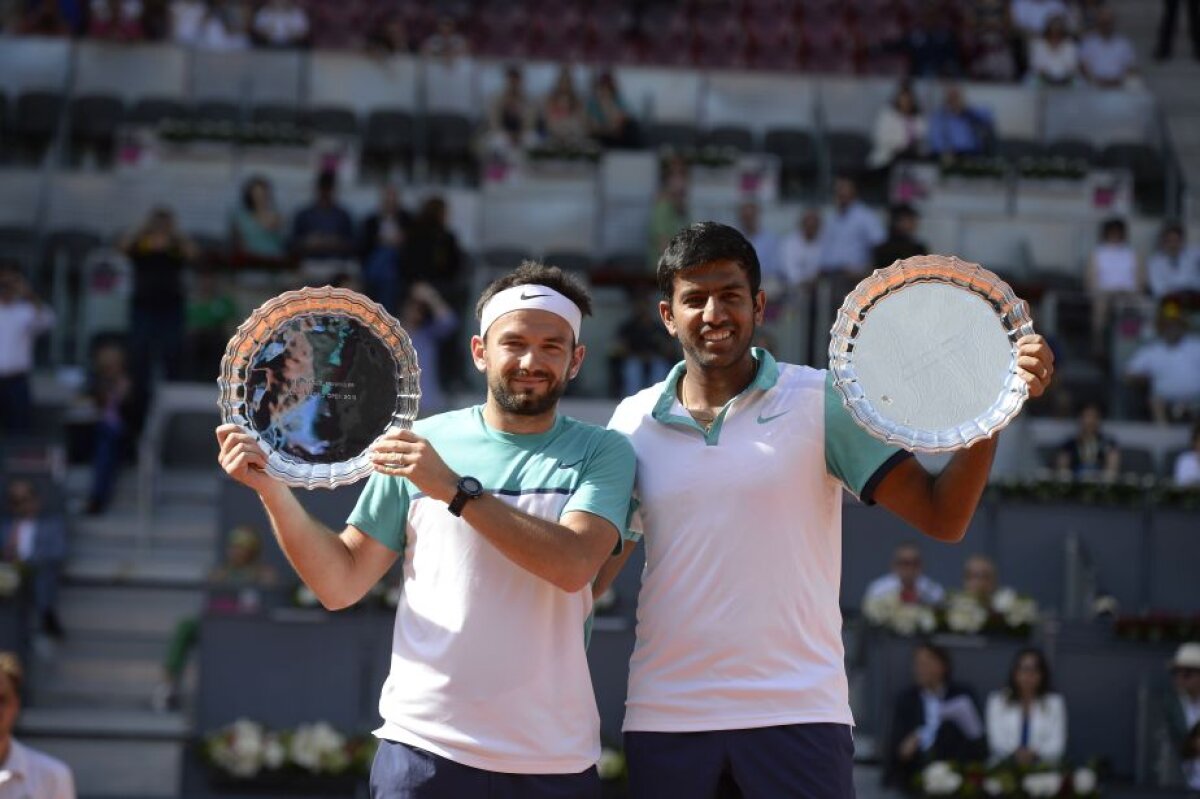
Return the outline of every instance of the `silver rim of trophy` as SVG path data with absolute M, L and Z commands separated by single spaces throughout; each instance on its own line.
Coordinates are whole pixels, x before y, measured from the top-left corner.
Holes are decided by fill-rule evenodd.
M 846 296 L 830 332 L 829 363 L 834 387 L 854 420 L 876 438 L 911 451 L 939 454 L 967 447 L 1002 430 L 1018 414 L 1028 396 L 1028 387 L 1017 374 L 1017 339 L 1034 332 L 1027 305 L 996 273 L 953 256 L 932 255 L 904 259 L 865 278 Z M 907 312 L 911 307 L 923 310 L 919 317 Z
M 227 345 L 218 377 L 220 411 L 223 423 L 234 423 L 253 436 L 267 456 L 266 472 L 288 486 L 308 488 L 334 488 L 361 480 L 373 470 L 366 447 L 389 428 L 409 428 L 417 416 L 420 396 L 418 358 L 406 331 L 381 305 L 354 291 L 326 286 L 288 291 L 262 304 L 242 323 Z

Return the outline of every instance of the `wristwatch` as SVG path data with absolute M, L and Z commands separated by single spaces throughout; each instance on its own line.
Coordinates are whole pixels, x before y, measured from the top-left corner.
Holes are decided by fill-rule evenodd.
M 470 476 L 463 476 L 457 483 L 457 492 L 448 505 L 448 510 L 452 515 L 459 517 L 468 501 L 479 498 L 483 493 L 483 487 L 479 480 Z

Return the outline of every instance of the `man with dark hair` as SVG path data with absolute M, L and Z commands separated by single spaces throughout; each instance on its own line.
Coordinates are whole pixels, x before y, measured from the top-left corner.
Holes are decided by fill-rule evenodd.
M 586 290 L 558 269 L 527 262 L 486 289 L 478 307 L 479 333 L 470 340 L 475 367 L 486 375 L 488 390 L 485 404 L 418 420 L 412 430 L 389 430 L 370 447 L 374 472 L 342 532 L 335 535 L 310 517 L 285 485 L 264 473 L 263 453 L 251 436 L 232 424 L 217 429 L 223 467 L 231 476 L 257 491 L 268 511 L 277 540 L 301 577 L 328 609 L 353 605 L 403 556 L 403 590 L 397 611 L 390 672 L 381 694 L 381 747 L 372 768 L 372 796 L 378 799 L 419 799 L 451 796 L 598 797 L 599 720 L 585 655 L 585 637 L 592 607 L 591 580 L 624 538 L 635 471 L 634 451 L 620 434 L 557 415 L 557 401 L 584 361 L 579 324 L 591 308 Z
M 892 206 L 890 210 L 888 237 L 872 250 L 873 267 L 884 268 L 899 260 L 928 253 L 927 245 L 916 237 L 920 215 L 913 206 L 903 203 Z
M 43 302 L 32 289 L 17 263 L 0 261 L 0 433 L 27 433 L 32 423 L 29 376 L 32 371 L 34 343 L 39 336 L 53 327 L 56 318 L 53 310 Z
M 296 214 L 292 232 L 292 246 L 297 256 L 302 259 L 341 259 L 353 256 L 354 252 L 353 222 L 350 215 L 336 200 L 337 174 L 330 170 L 324 170 L 317 176 L 315 200 Z
M 60 639 L 65 635 L 56 611 L 59 582 L 67 551 L 66 525 L 61 511 L 53 507 L 44 513 L 42 499 L 33 482 L 25 478 L 12 479 L 7 486 L 4 514 L 0 522 L 0 543 L 3 547 L 3 559 L 20 565 L 28 569 L 32 576 L 34 604 L 40 629 L 44 634 Z
M 753 247 L 735 229 L 708 221 L 684 229 L 670 242 L 658 264 L 660 318 L 685 353 L 666 380 L 621 402 L 609 425 L 629 436 L 638 457 L 639 516 L 630 527 L 646 534 L 647 547 L 625 719 L 625 739 L 632 797 L 713 796 L 722 781 L 733 780 L 745 796 L 851 797 L 853 748 L 839 609 L 842 493 L 845 487 L 868 503 L 877 502 L 934 539 L 957 542 L 963 536 L 986 483 L 996 444 L 991 438 L 957 453 L 938 477 L 931 476 L 910 454 L 874 439 L 851 419 L 825 371 L 776 362 L 768 351 L 750 346 L 766 309 Z M 1052 373 L 1052 356 L 1040 336 L 1020 339 L 1017 371 L 1035 397 L 1044 392 Z M 603 569 L 593 589 L 602 592 L 628 556 L 628 549 Z

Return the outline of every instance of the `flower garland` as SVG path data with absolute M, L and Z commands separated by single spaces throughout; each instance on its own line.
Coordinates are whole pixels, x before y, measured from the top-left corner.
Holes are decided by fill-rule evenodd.
M 917 788 L 922 795 L 930 797 L 956 797 L 960 799 L 975 799 L 982 796 L 1009 799 L 1041 799 L 1051 797 L 1063 799 L 1084 799 L 1098 794 L 1098 778 L 1094 769 L 1087 767 L 1076 768 L 1039 766 L 1031 768 L 1019 767 L 1007 761 L 988 767 L 978 763 L 963 764 L 951 761 L 935 761 L 927 766 L 916 778 Z
M 373 736 L 347 736 L 323 721 L 302 725 L 290 730 L 271 730 L 252 720 L 242 718 L 207 736 L 202 745 L 204 760 L 218 772 L 239 780 L 254 780 L 266 775 L 293 773 L 331 776 L 368 774 L 377 744 Z
M 10 597 L 16 594 L 19 590 L 22 584 L 22 576 L 21 569 L 18 565 L 10 563 L 0 563 L 0 597 Z
M 1032 598 L 1022 596 L 1010 588 L 1002 588 L 992 595 L 990 605 L 986 606 L 974 595 L 961 592 L 951 592 L 940 606 L 933 607 L 902 601 L 898 591 L 869 598 L 863 606 L 863 614 L 868 622 L 903 636 L 938 633 L 977 634 L 994 634 L 1027 637 L 1039 619 L 1038 607 Z

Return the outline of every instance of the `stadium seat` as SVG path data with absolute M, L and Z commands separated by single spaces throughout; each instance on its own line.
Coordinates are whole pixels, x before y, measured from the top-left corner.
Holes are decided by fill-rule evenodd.
M 507 271 L 514 269 L 523 261 L 532 259 L 532 253 L 527 251 L 509 248 L 491 248 L 481 253 L 481 258 L 485 267 L 489 269 Z
M 1119 451 L 1120 457 L 1120 473 L 1129 474 L 1141 477 L 1154 477 L 1158 472 L 1153 452 L 1148 449 L 1135 447 L 1120 447 Z
M 413 157 L 414 145 L 413 120 L 411 115 L 404 111 L 389 109 L 374 111 L 368 116 L 363 136 L 362 155 L 365 163 L 385 168 L 389 165 L 398 162 L 409 168 Z
M 1089 163 L 1095 163 L 1097 156 L 1095 148 L 1091 142 L 1085 140 L 1072 138 L 1063 138 L 1050 142 L 1045 149 L 1045 154 L 1050 157 L 1058 157 L 1085 161 Z
M 54 137 L 64 106 L 64 97 L 57 92 L 41 91 L 29 91 L 18 96 L 13 121 L 13 129 L 23 148 L 38 156 Z
M 864 134 L 850 131 L 834 131 L 827 134 L 826 141 L 829 153 L 830 164 L 835 174 L 842 173 L 854 173 L 862 171 L 866 166 L 868 156 L 871 150 L 871 142 Z
M 1144 144 L 1123 143 L 1109 145 L 1100 153 L 1099 162 L 1104 166 L 1127 169 L 1132 172 L 1135 183 L 1135 199 L 1140 211 L 1149 214 L 1161 214 L 1165 209 L 1165 196 L 1167 175 L 1166 164 L 1162 154 L 1155 148 Z
M 220 100 L 207 100 L 196 104 L 193 110 L 193 117 L 196 121 L 205 122 L 239 122 L 242 118 L 242 114 L 237 105 L 231 102 Z
M 311 109 L 304 115 L 305 123 L 313 132 L 324 135 L 354 137 L 359 136 L 359 123 L 356 114 L 348 108 L 343 108 L 324 106 Z
M 73 143 L 80 146 L 95 148 L 102 161 L 107 162 L 111 156 L 117 129 L 124 119 L 125 109 L 124 103 L 117 97 L 112 95 L 85 95 L 72 99 L 70 113 L 71 123 L 70 130 Z
M 557 250 L 546 252 L 542 259 L 545 264 L 558 267 L 565 271 L 590 275 L 594 265 L 593 259 L 585 253 L 576 251 Z
M 0 164 L 5 160 L 7 143 L 9 136 L 10 117 L 7 94 L 0 92 Z
M 644 141 L 649 148 L 657 148 L 668 147 L 676 149 L 684 149 L 696 146 L 699 141 L 699 134 L 694 126 L 682 123 L 657 123 L 647 125 L 644 136 Z
M 751 130 L 745 127 L 725 125 L 712 128 L 703 134 L 703 142 L 705 146 L 712 146 L 722 148 L 731 148 L 743 153 L 756 150 L 755 138 Z
M 126 115 L 125 119 L 128 124 L 155 126 L 167 119 L 182 120 L 190 117 L 190 110 L 182 103 L 174 99 L 159 97 L 147 97 L 136 101 Z
M 437 113 L 428 115 L 426 122 L 426 151 L 431 170 L 444 178 L 456 169 L 466 170 L 469 178 L 474 178 L 474 158 L 472 146 L 475 125 L 464 115 L 451 113 Z
M 816 145 L 813 135 L 808 131 L 791 128 L 774 128 L 766 131 L 763 142 L 765 151 L 779 157 L 781 165 L 781 182 L 784 193 L 788 196 L 803 192 L 803 188 L 816 176 L 818 165 Z
M 1019 138 L 1006 138 L 998 139 L 996 146 L 996 154 L 1010 163 L 1014 164 L 1025 158 L 1037 158 L 1045 155 L 1045 149 L 1042 144 L 1034 140 Z
M 294 106 L 283 104 L 264 104 L 253 107 L 251 114 L 252 120 L 257 123 L 269 123 L 279 125 L 295 126 L 299 124 L 301 116 L 299 110 Z

